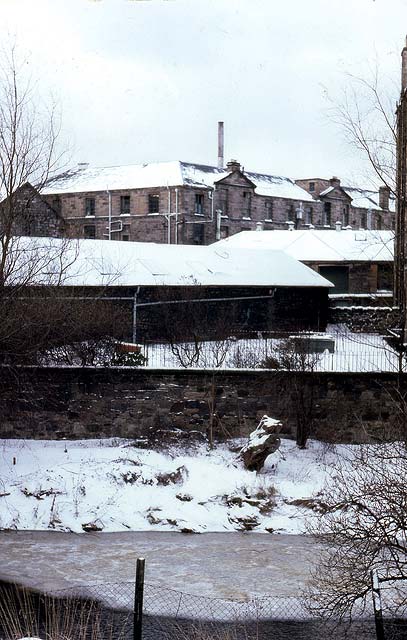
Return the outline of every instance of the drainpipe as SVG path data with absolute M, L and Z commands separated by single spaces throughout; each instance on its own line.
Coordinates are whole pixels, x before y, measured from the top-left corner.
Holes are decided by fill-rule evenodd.
M 133 304 L 133 318 L 132 335 L 132 339 L 133 343 L 137 343 L 137 298 L 140 290 L 140 286 L 138 286 L 136 292 L 134 293 Z
M 216 212 L 216 240 L 220 240 L 221 238 L 221 221 L 222 211 L 221 209 L 217 209 Z
M 170 189 L 168 183 L 167 184 L 168 201 L 167 214 L 166 218 L 167 220 L 167 243 L 171 245 L 171 196 Z
M 176 186 L 175 191 L 175 244 L 178 244 L 178 189 Z
M 111 240 L 111 236 L 112 234 L 111 230 L 112 226 L 112 199 L 110 190 L 109 190 L 107 186 L 106 192 L 108 195 L 108 240 Z

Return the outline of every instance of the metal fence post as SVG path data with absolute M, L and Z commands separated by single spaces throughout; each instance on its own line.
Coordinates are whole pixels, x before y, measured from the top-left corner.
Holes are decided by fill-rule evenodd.
M 134 607 L 133 637 L 133 640 L 142 640 L 142 627 L 143 605 L 144 582 L 145 564 L 145 558 L 138 558 L 136 564 L 136 579 L 135 584 Z
M 382 608 L 380 588 L 380 583 L 378 575 L 376 570 L 372 570 L 370 573 L 371 577 L 372 594 L 374 614 L 375 620 L 376 636 L 377 640 L 385 640 L 385 635 L 384 630 Z

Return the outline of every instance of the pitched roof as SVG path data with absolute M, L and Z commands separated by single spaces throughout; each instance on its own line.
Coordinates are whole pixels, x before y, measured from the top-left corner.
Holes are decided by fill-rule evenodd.
M 68 265 L 64 277 L 63 285 L 78 286 L 169 286 L 184 285 L 264 287 L 328 287 L 332 284 L 317 273 L 281 251 L 267 251 L 218 246 L 168 245 L 145 243 L 98 240 L 72 240 L 71 245 L 64 253 L 64 262 Z M 25 238 L 20 240 L 27 243 L 26 256 L 30 249 L 37 252 L 44 244 L 44 251 L 50 252 L 50 247 L 58 247 L 67 240 L 38 238 Z M 47 273 L 52 272 L 52 265 L 46 263 Z M 44 274 L 39 274 L 38 278 L 44 279 Z M 56 256 L 61 252 L 55 251 Z M 55 266 L 59 266 L 58 259 Z
M 43 194 L 55 194 L 89 192 L 93 192 L 110 190 L 184 186 L 200 187 L 205 189 L 213 188 L 216 183 L 230 175 L 230 172 L 212 166 L 176 161 L 109 167 L 98 167 L 80 166 L 50 180 L 42 191 Z M 245 176 L 256 185 L 256 194 L 307 201 L 313 201 L 312 195 L 297 185 L 289 178 L 249 172 L 244 172 Z
M 280 250 L 303 262 L 340 262 L 363 261 L 384 261 L 389 262 L 393 260 L 394 242 L 394 231 L 368 231 L 343 230 L 339 232 L 335 230 L 308 230 L 243 231 L 212 245 L 228 248 L 234 247 L 245 248 L 256 248 L 261 251 L 268 250 Z

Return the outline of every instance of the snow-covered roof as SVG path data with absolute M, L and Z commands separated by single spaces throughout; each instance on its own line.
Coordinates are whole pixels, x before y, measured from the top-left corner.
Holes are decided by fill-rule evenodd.
M 394 243 L 394 231 L 365 231 L 343 230 L 339 232 L 335 230 L 308 230 L 243 231 L 212 245 L 229 249 L 233 247 L 251 249 L 256 248 L 261 251 L 268 250 L 281 250 L 300 261 L 309 262 L 341 262 L 364 261 L 393 261 Z
M 355 187 L 342 187 L 345 192 L 352 198 L 352 206 L 379 211 L 383 210 L 382 209 L 379 204 L 379 192 Z M 391 212 L 395 212 L 395 199 L 390 194 L 389 201 L 389 209 Z
M 134 165 L 107 167 L 93 167 L 80 165 L 60 176 L 49 181 L 47 186 L 42 190 L 42 194 L 55 194 L 89 192 L 112 190 L 126 190 L 144 188 L 187 186 L 206 188 L 213 188 L 216 183 L 230 174 L 230 172 L 211 166 L 175 161 L 166 162 L 148 163 Z M 256 184 L 256 194 L 307 201 L 313 201 L 312 195 L 297 185 L 289 178 L 249 172 L 245 172 L 247 178 Z
M 154 286 L 163 285 L 170 286 L 183 285 L 269 287 L 330 287 L 331 283 L 312 270 L 281 251 L 261 251 L 243 248 L 216 246 L 171 245 L 86 239 L 87 240 L 73 240 L 63 253 L 63 261 L 66 266 L 63 284 L 73 286 Z M 31 251 L 35 252 L 44 245 L 44 251 L 49 251 L 50 243 L 57 248 L 63 241 L 59 239 L 25 238 L 21 242 L 26 244 L 25 257 Z M 55 251 L 57 257 L 55 268 L 58 269 L 60 261 L 60 252 Z M 46 264 L 47 273 L 52 272 L 52 265 Z M 38 275 L 39 281 L 44 282 L 43 274 Z

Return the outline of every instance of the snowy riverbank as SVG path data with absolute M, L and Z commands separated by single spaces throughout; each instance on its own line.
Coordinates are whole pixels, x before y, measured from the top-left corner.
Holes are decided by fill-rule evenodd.
M 309 507 L 315 505 L 315 496 L 321 492 L 327 473 L 341 447 L 332 448 L 312 440 L 306 450 L 299 450 L 292 440 L 283 439 L 280 450 L 268 457 L 264 469 L 258 474 L 245 470 L 236 452 L 245 441 L 234 440 L 218 446 L 210 452 L 204 443 L 184 451 L 179 447 L 160 452 L 134 447 L 131 441 L 110 439 L 85 441 L 46 441 L 0 440 L 0 529 L 80 531 L 99 530 L 108 532 L 131 531 L 163 531 L 212 532 L 241 530 L 297 534 L 303 532 L 305 519 L 313 512 Z

